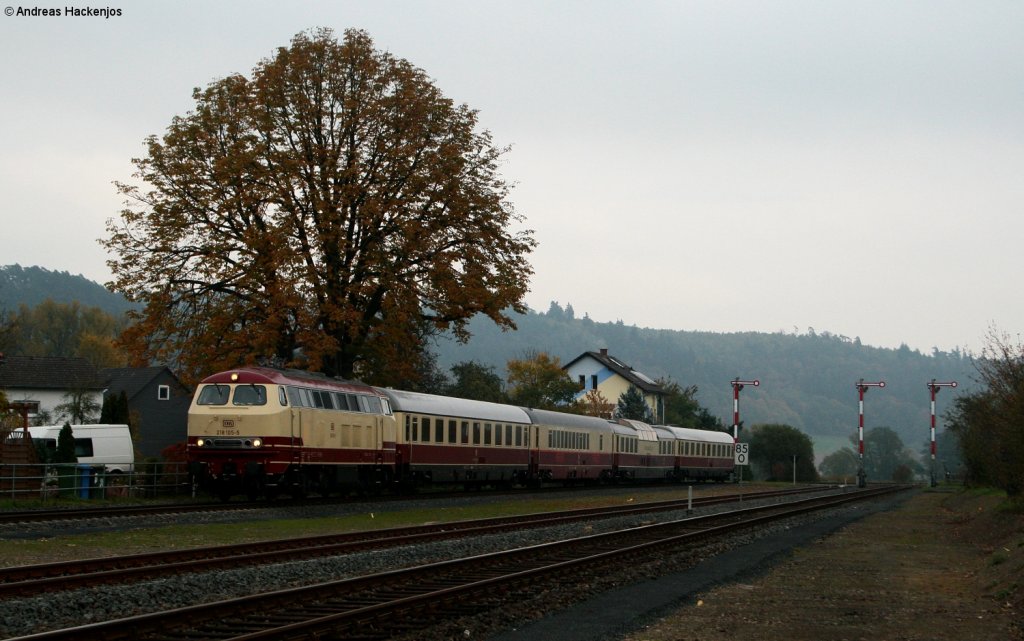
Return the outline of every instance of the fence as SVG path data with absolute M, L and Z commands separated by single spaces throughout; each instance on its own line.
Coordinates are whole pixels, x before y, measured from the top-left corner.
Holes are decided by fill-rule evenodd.
M 0 500 L 48 500 L 60 498 L 90 499 L 117 498 L 137 498 L 186 495 L 192 493 L 186 463 L 173 463 L 161 462 L 138 464 L 131 473 L 107 473 L 102 466 L 92 466 L 73 464 L 0 464 Z

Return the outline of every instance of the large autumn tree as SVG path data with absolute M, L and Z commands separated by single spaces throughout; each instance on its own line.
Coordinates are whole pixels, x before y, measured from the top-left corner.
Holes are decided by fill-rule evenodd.
M 503 327 L 515 327 L 508 310 L 523 313 L 531 268 L 526 259 L 536 243 L 508 200 L 510 185 L 497 174 L 503 152 L 477 124 L 477 112 L 444 96 L 420 68 L 375 48 L 367 32 L 348 29 L 340 42 L 329 29 L 303 33 L 256 66 L 250 77 L 231 75 L 193 92 L 194 110 L 174 118 L 163 137 L 149 137 L 145 157 L 133 160 L 140 185 L 118 183 L 127 207 L 108 223 L 109 238 L 101 241 L 111 253 L 112 288 L 145 305 L 121 340 L 138 361 L 175 360 L 187 377 L 258 359 L 293 365 L 299 349 L 308 368 L 384 384 L 411 376 L 425 340 L 434 332 L 447 329 L 466 340 L 468 319 L 481 312 Z

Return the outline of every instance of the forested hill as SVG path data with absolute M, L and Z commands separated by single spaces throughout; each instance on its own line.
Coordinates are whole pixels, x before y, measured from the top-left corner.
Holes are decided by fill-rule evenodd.
M 31 309 L 49 298 L 58 303 L 69 303 L 75 300 L 84 307 L 98 307 L 114 316 L 119 316 L 131 307 L 124 297 L 109 291 L 101 285 L 80 275 L 72 275 L 67 272 L 51 271 L 38 266 L 23 267 L 16 265 L 0 266 L 0 312 L 16 312 L 22 303 Z
M 698 401 L 727 424 L 732 423 L 732 390 L 730 381 L 737 377 L 760 380 L 760 387 L 747 386 L 741 393 L 740 407 L 742 423 L 785 423 L 801 429 L 813 438 L 818 458 L 850 443 L 849 437 L 856 434 L 858 421 L 857 380 L 887 382 L 884 389 L 871 389 L 865 396 L 865 428 L 886 426 L 895 430 L 907 446 L 917 452 L 929 441 L 930 400 L 926 384 L 933 379 L 959 381 L 957 391 L 945 390 L 938 396 L 939 426 L 942 430 L 942 413 L 956 394 L 972 388 L 975 371 L 971 359 L 961 352 L 924 354 L 908 348 L 887 349 L 864 346 L 858 341 L 825 333 L 787 334 L 698 332 L 646 329 L 576 317 L 554 304 L 548 312 L 517 316 L 518 332 L 502 332 L 487 319 L 477 319 L 470 326 L 474 336 L 466 346 L 443 340 L 438 346 L 439 364 L 445 369 L 458 362 L 474 360 L 492 366 L 503 377 L 507 360 L 542 350 L 560 358 L 564 365 L 584 352 L 607 348 L 610 354 L 653 378 L 667 377 L 685 386 L 698 385 Z
M 607 348 L 609 353 L 649 376 L 670 378 L 684 386 L 697 385 L 699 402 L 728 425 L 732 416 L 732 378 L 759 379 L 761 387 L 746 386 L 741 395 L 741 418 L 746 425 L 758 423 L 784 423 L 799 428 L 813 438 L 818 459 L 848 444 L 858 425 L 856 380 L 887 381 L 885 389 L 871 389 L 865 400 L 865 427 L 891 427 L 913 449 L 919 452 L 928 440 L 929 400 L 926 383 L 932 379 L 959 381 L 958 390 L 944 390 L 938 397 L 939 419 L 956 393 L 972 389 L 975 369 L 970 358 L 961 352 L 924 354 L 907 348 L 887 349 L 864 346 L 860 342 L 824 332 L 799 334 L 721 333 L 646 329 L 576 317 L 571 310 L 553 304 L 547 312 L 517 316 L 518 332 L 501 332 L 489 319 L 479 318 L 471 322 L 472 339 L 466 346 L 443 340 L 437 347 L 439 365 L 446 370 L 456 362 L 475 361 L 491 366 L 504 378 L 506 361 L 543 350 L 567 363 L 583 352 Z M 32 307 L 46 300 L 100 307 L 112 315 L 119 315 L 130 307 L 124 298 L 81 276 L 34 267 L 0 266 L 0 312 L 15 312 L 20 304 Z

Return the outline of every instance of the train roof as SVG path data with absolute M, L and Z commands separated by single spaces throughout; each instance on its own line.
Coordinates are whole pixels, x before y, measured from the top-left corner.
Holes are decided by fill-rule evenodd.
M 359 382 L 329 377 L 323 374 L 301 370 L 281 369 L 261 367 L 242 367 L 215 373 L 203 379 L 200 384 L 230 384 L 234 383 L 243 384 L 269 384 L 306 386 L 355 393 L 371 394 L 381 396 L 380 392 L 375 388 Z
M 442 396 L 384 388 L 378 390 L 390 399 L 393 410 L 396 411 L 514 423 L 531 423 L 530 417 L 520 407 L 482 401 Z
M 618 421 L 618 426 L 628 428 L 623 432 L 629 434 L 638 436 L 639 440 L 644 441 L 658 441 L 657 434 L 651 425 L 641 421 L 621 418 Z M 623 430 L 615 430 L 621 432 Z
M 725 432 L 710 430 L 704 430 L 671 426 L 658 426 L 656 427 L 668 429 L 679 439 L 692 441 L 722 443 L 733 444 L 733 437 L 729 434 Z
M 608 432 L 612 432 L 612 425 L 608 420 L 590 416 L 571 414 L 561 412 L 528 408 L 522 408 L 531 419 L 533 423 L 553 427 L 561 427 L 578 428 Z

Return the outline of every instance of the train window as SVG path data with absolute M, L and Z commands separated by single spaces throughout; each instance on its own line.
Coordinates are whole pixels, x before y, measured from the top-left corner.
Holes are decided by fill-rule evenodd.
M 405 417 L 405 426 L 404 424 L 405 431 L 405 438 L 406 442 L 410 442 L 412 440 L 411 425 L 411 416 L 407 414 Z
M 380 414 L 382 413 L 381 405 L 381 401 L 379 397 L 373 396 L 362 397 L 366 402 L 367 410 L 369 413 Z
M 233 398 L 233 404 L 237 406 L 250 406 L 265 405 L 267 401 L 266 386 L 249 384 L 251 385 L 240 385 L 236 387 Z
M 389 400 L 385 398 L 380 399 L 382 413 L 387 416 L 391 416 L 393 412 Z
M 485 423 L 483 433 L 484 438 L 483 445 L 492 445 L 492 424 L 488 423 Z
M 505 425 L 505 439 L 504 441 L 507 446 L 511 446 L 513 443 L 513 427 L 510 425 Z
M 439 443 L 444 443 L 444 423 L 443 419 L 435 419 L 434 424 L 434 442 Z
M 279 397 L 279 404 L 282 406 L 287 406 L 288 404 L 285 387 L 278 387 Z
M 530 447 L 531 439 L 530 432 L 528 427 L 524 427 L 524 434 L 523 441 L 525 447 Z
M 314 401 L 317 408 L 324 409 L 334 409 L 331 393 L 327 392 L 313 390 Z
M 481 444 L 481 424 L 478 422 L 473 422 L 473 431 L 472 444 L 477 445 Z
M 503 428 L 501 424 L 496 424 L 494 427 L 494 444 L 497 446 L 501 446 L 503 443 Z
M 515 428 L 515 444 L 518 448 L 522 446 L 522 426 L 517 425 Z
M 321 400 L 319 390 L 309 389 L 305 391 L 308 395 L 310 400 L 310 407 L 323 409 L 323 401 Z
M 414 415 L 411 419 L 410 437 L 409 440 L 414 442 L 419 440 L 419 418 Z
M 469 424 L 466 420 L 461 423 L 461 444 L 469 444 Z
M 196 401 L 198 405 L 224 405 L 227 403 L 230 390 L 229 386 L 225 385 L 205 385 Z
M 598 449 L 603 451 L 603 435 L 599 435 L 599 444 Z
M 420 440 L 425 443 L 430 442 L 431 422 L 430 418 L 424 417 L 421 423 L 421 436 Z
M 457 421 L 449 419 L 448 424 L 448 429 L 447 442 L 453 444 L 457 443 Z

